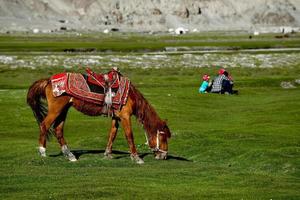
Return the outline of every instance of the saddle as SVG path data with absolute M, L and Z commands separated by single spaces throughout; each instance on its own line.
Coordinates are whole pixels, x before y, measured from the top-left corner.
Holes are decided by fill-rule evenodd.
M 92 85 L 97 85 L 103 87 L 104 89 L 109 87 L 112 88 L 118 88 L 120 83 L 119 80 L 119 70 L 115 67 L 105 74 L 98 73 L 98 74 L 94 72 L 90 69 L 88 68 L 86 69 L 87 75 L 87 82 L 91 84 Z
M 104 114 L 110 115 L 115 110 L 120 110 L 122 105 L 126 104 L 129 91 L 130 81 L 125 77 L 121 75 L 119 71 L 115 67 L 112 70 L 105 74 L 98 74 L 94 72 L 89 69 L 86 70 L 88 74 L 72 73 L 63 73 L 54 75 L 50 78 L 52 85 L 53 91 L 53 95 L 56 97 L 65 94 L 75 97 L 79 99 L 87 102 L 96 104 L 101 107 L 103 107 L 102 112 Z

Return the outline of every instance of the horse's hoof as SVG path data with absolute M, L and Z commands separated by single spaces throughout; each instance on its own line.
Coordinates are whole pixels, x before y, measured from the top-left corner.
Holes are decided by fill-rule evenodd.
M 138 164 L 144 164 L 144 161 L 141 159 L 140 159 L 135 162 Z
M 113 159 L 113 158 L 112 154 L 105 154 L 104 157 L 104 159 L 110 159 L 108 160 L 112 159 Z
M 157 155 L 156 153 L 155 159 L 160 160 L 166 160 L 167 158 L 167 153 L 158 153 Z
M 61 148 L 63 154 L 69 161 L 73 162 L 77 161 L 76 157 L 74 155 L 69 149 L 67 145 L 63 145 Z
M 105 151 L 104 154 L 104 159 L 113 159 L 113 157 L 111 153 L 107 151 Z
M 73 162 L 77 161 L 76 157 L 74 156 L 75 155 L 70 152 L 68 155 L 65 156 L 67 157 L 69 161 Z
M 74 157 L 69 157 L 68 159 L 70 160 L 68 161 L 75 162 L 78 160 Z
M 142 160 L 138 155 L 131 155 L 131 160 L 136 162 L 138 164 L 144 164 L 143 158 Z
M 40 146 L 38 150 L 40 156 L 42 157 L 46 157 L 46 148 Z

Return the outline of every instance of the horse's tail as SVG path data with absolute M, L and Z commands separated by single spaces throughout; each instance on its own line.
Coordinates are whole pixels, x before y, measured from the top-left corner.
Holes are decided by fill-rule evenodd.
M 33 83 L 30 87 L 27 94 L 27 102 L 28 104 L 31 108 L 36 119 L 38 123 L 39 126 L 46 116 L 48 112 L 48 108 L 47 103 L 45 100 L 46 98 L 46 94 L 45 89 L 49 82 L 49 79 L 42 79 Z

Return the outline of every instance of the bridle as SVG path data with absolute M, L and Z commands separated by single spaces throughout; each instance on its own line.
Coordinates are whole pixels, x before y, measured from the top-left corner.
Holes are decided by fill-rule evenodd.
M 166 133 L 163 131 L 161 131 L 157 130 L 156 141 L 156 147 L 151 149 L 153 150 L 151 151 L 158 152 L 159 152 L 167 154 L 168 152 L 161 149 L 158 147 L 160 146 L 159 135 L 162 135 Z

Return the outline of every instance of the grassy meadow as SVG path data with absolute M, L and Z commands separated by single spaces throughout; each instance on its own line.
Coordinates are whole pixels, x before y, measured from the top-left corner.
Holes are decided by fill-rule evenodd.
M 68 162 L 60 153 L 59 145 L 54 137 L 47 143 L 47 158 L 40 158 L 37 152 L 38 142 L 38 127 L 30 109 L 26 104 L 26 94 L 30 84 L 36 80 L 64 71 L 85 72 L 80 68 L 68 68 L 40 66 L 33 68 L 15 68 L 0 62 L 0 199 L 275 199 L 300 199 L 300 85 L 294 82 L 300 78 L 300 65 L 294 65 L 283 67 L 263 68 L 236 67 L 228 68 L 235 80 L 235 88 L 239 90 L 239 95 L 198 94 L 200 78 L 204 73 L 216 74 L 219 67 L 187 67 L 183 68 L 170 66 L 162 68 L 132 68 L 126 64 L 119 66 L 123 74 L 128 76 L 154 107 L 162 119 L 166 119 L 173 134 L 169 142 L 169 158 L 164 161 L 155 160 L 145 143 L 144 131 L 133 117 L 133 130 L 137 147 L 146 164 L 138 165 L 130 160 L 127 143 L 121 128 L 114 144 L 114 159 L 110 160 L 103 159 L 110 122 L 110 118 L 85 116 L 72 108 L 69 113 L 65 128 L 65 137 L 71 149 L 80 159 L 76 162 Z M 0 55 L 22 54 L 22 48 L 14 49 L 20 36 L 11 41 L 6 39 L 9 36 L 0 36 Z M 37 42 L 35 37 L 29 37 L 27 44 L 22 43 L 26 50 L 25 54 L 32 54 L 27 50 L 40 43 L 47 45 L 36 50 L 48 54 L 54 51 L 61 51 L 59 45 L 53 49 L 48 46 L 47 36 L 39 36 L 42 41 Z M 297 88 L 283 89 L 279 84 L 283 81 L 288 81 L 294 84 Z M 109 68 L 108 66 L 92 66 L 96 72 Z M 154 41 L 154 47 L 161 45 L 148 35 L 145 40 Z M 93 47 L 82 40 L 77 46 Z M 299 41 L 290 39 L 295 47 L 300 47 Z M 199 41 L 205 42 L 207 36 L 200 36 Z M 112 40 L 122 40 L 123 36 L 110 39 Z M 179 39 L 178 43 L 186 42 L 186 38 Z M 121 44 L 122 48 L 128 46 L 126 42 Z M 107 42 L 107 48 L 115 44 Z M 59 36 L 54 40 L 63 40 Z M 239 40 L 241 36 L 236 36 L 235 40 Z M 222 41 L 226 39 L 218 37 Z
M 104 52 L 140 52 L 163 51 L 167 47 L 184 47 L 194 49 L 221 48 L 236 49 L 236 50 L 245 49 L 266 48 L 264 49 L 283 47 L 288 48 L 299 47 L 300 41 L 300 34 L 298 33 L 290 34 L 287 38 L 280 34 L 263 34 L 249 38 L 249 33 L 240 33 L 208 32 L 201 34 L 197 33 L 178 36 L 179 35 L 161 34 L 138 34 L 112 33 L 108 34 L 96 33 L 85 33 L 80 35 L 71 33 L 67 34 L 12 34 L 0 34 L 0 52 L 6 53 L 20 51 L 23 53 L 30 52 L 60 52 L 67 49 L 71 49 L 81 51 L 85 49 L 89 49 L 93 51 Z M 284 37 L 280 39 L 275 37 Z

